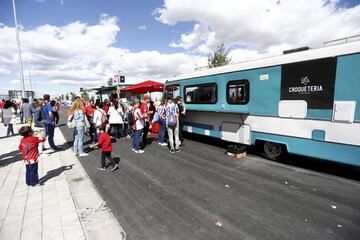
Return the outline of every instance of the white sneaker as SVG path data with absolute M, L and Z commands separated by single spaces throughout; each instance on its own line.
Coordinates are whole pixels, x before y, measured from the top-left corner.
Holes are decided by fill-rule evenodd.
M 78 157 L 82 157 L 90 155 L 87 153 L 82 153 L 78 155 L 80 156 Z
M 137 150 L 133 151 L 136 153 L 144 153 L 144 151 L 142 150 L 135 151 Z
M 136 151 L 133 147 L 132 150 L 133 151 L 135 152 Z
M 72 154 L 75 156 L 78 154 L 75 152 Z
M 168 144 L 166 143 L 159 143 L 160 146 L 168 146 Z

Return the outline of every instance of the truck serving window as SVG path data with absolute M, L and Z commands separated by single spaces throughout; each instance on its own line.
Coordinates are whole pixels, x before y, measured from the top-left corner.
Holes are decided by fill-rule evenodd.
M 175 98 L 178 96 L 180 96 L 180 85 L 168 85 L 165 87 L 165 91 L 166 97 Z
M 211 83 L 207 84 L 203 84 L 187 86 L 184 87 L 185 97 L 185 101 L 186 103 L 199 104 L 215 104 L 217 101 L 217 87 L 216 83 Z
M 249 101 L 249 81 L 247 80 L 237 80 L 235 81 L 229 81 L 227 84 L 227 102 L 230 104 L 247 104 Z

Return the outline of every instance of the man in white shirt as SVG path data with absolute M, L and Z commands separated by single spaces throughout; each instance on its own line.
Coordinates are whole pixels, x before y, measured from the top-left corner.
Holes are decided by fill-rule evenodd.
M 170 153 L 180 152 L 179 144 L 180 146 L 179 139 L 179 110 L 178 105 L 174 103 L 172 99 L 170 98 L 167 103 L 165 108 L 166 114 L 166 122 L 168 135 L 169 139 Z M 175 139 L 175 148 L 174 145 L 174 137 Z
M 94 135 L 94 142 L 97 142 L 98 140 L 97 127 L 98 127 L 103 124 L 102 121 L 102 119 L 104 114 L 106 115 L 105 111 L 102 109 L 103 105 L 103 103 L 97 102 L 96 105 L 96 110 L 94 112 L 93 119 L 93 123 L 95 128 Z

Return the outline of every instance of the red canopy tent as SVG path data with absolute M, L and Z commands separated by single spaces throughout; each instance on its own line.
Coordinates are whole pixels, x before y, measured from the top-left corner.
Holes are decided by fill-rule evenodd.
M 121 89 L 121 91 L 127 91 L 136 93 L 140 94 L 144 94 L 148 92 L 162 92 L 164 88 L 164 84 L 159 82 L 157 82 L 150 80 L 148 80 L 143 82 L 124 88 L 125 89 Z

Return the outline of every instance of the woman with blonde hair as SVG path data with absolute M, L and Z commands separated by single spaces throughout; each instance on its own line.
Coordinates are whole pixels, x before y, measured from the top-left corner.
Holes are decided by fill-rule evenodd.
M 83 152 L 83 142 L 85 131 L 89 125 L 87 121 L 87 119 L 85 115 L 83 103 L 81 99 L 77 97 L 74 101 L 71 108 L 68 112 L 68 121 L 72 121 L 74 123 L 75 127 L 75 131 L 74 135 L 75 135 L 73 146 L 74 146 L 74 155 L 79 154 L 80 157 L 85 156 L 89 155 L 88 154 Z

